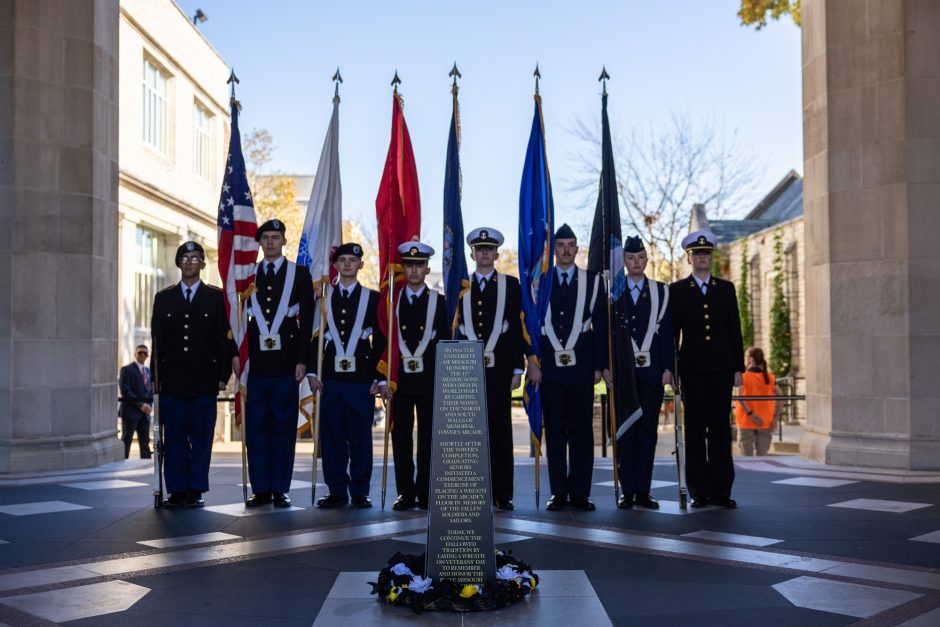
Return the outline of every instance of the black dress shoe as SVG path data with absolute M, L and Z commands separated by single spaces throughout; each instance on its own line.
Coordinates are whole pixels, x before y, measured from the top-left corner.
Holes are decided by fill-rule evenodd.
M 287 493 L 279 493 L 275 492 L 273 498 L 275 507 L 283 508 L 287 508 L 291 507 L 291 499 Z
M 691 508 L 702 508 L 706 507 L 709 503 L 708 497 L 702 496 L 698 497 L 692 497 Z
M 190 490 L 187 503 L 188 507 L 195 508 L 201 508 L 205 506 L 205 501 L 202 495 L 202 492 L 197 490 Z
M 392 509 L 395 511 L 404 511 L 415 507 L 415 498 L 402 495 L 399 495 L 393 504 Z
M 634 504 L 634 493 L 623 493 L 620 497 L 617 503 L 617 508 L 622 509 L 631 509 Z
M 563 497 L 552 495 L 548 501 L 546 505 L 546 511 L 559 511 L 565 508 L 567 499 Z
M 594 503 L 587 497 L 571 497 L 570 502 L 571 506 L 577 509 L 584 511 L 595 511 L 596 507 Z
M 499 510 L 506 511 L 510 511 L 515 509 L 513 504 L 510 499 L 506 499 L 502 500 L 498 500 L 494 501 L 495 507 Z
M 729 497 L 713 497 L 709 499 L 712 504 L 727 508 L 736 508 L 737 504 L 735 500 Z
M 352 506 L 356 508 L 372 508 L 372 503 L 370 497 L 365 495 L 352 496 Z
M 164 502 L 165 507 L 177 507 L 181 506 L 186 505 L 189 499 L 189 495 L 188 492 L 180 492 L 176 493 L 171 493 L 169 497 Z
M 644 508 L 651 509 L 659 509 L 660 507 L 658 501 L 649 494 L 636 494 L 635 501 L 636 505 Z
M 253 494 L 246 504 L 246 507 L 252 508 L 257 507 L 263 506 L 271 503 L 272 499 L 271 493 L 260 493 L 256 494 Z
M 329 496 L 321 497 L 317 502 L 317 507 L 322 508 L 335 508 L 347 504 L 349 501 L 348 497 L 332 494 L 327 495 Z

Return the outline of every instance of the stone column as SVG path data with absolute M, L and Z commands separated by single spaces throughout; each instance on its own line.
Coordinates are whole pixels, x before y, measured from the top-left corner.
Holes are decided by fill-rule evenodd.
M 806 294 L 808 422 L 800 454 L 825 463 L 915 470 L 940 469 L 940 334 L 940 39 L 940 3 L 930 0 L 803 0 L 804 203 L 806 231 Z
M 72 0 L 66 1 L 0 0 L 0 279 L 0 473 L 94 466 L 121 458 L 123 447 L 116 438 L 117 356 L 118 24 L 118 0 Z

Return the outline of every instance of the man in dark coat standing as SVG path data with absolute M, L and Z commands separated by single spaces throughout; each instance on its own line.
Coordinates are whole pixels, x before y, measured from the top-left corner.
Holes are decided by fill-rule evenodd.
M 122 440 L 125 446 L 125 459 L 128 458 L 134 434 L 136 431 L 142 460 L 152 457 L 149 444 L 150 415 L 152 411 L 153 397 L 151 372 L 146 363 L 149 353 L 146 345 L 141 344 L 135 348 L 135 360 L 121 368 L 119 383 L 121 399 L 120 414 L 122 421 Z
M 664 386 L 673 383 L 675 348 L 670 309 L 669 286 L 645 276 L 648 259 L 644 244 L 639 237 L 627 237 L 623 247 L 627 294 L 619 311 L 619 322 L 632 343 L 637 391 L 641 412 L 640 416 L 618 441 L 619 480 L 623 492 L 618 503 L 619 509 L 630 508 L 635 505 L 649 509 L 659 509 L 658 501 L 650 495 L 660 410 L 664 394 Z
M 393 396 L 393 408 L 394 424 L 391 432 L 396 484 L 398 495 L 392 510 L 401 511 L 417 506 L 422 509 L 428 508 L 430 475 L 435 359 L 435 348 L 440 339 L 449 339 L 446 309 L 443 295 L 427 286 L 425 280 L 429 272 L 429 260 L 435 250 L 424 243 L 412 241 L 401 244 L 398 249 L 401 256 L 406 283 L 400 294 L 397 306 L 398 333 L 391 339 L 399 343 L 398 387 Z M 415 413 L 417 417 L 418 443 L 417 448 L 417 476 L 412 456 Z
M 237 349 L 230 332 L 222 290 L 200 281 L 200 271 L 205 268 L 205 254 L 202 246 L 190 240 L 179 247 L 175 260 L 181 272 L 181 281 L 161 291 L 155 295 L 152 319 L 153 373 L 160 399 L 160 418 L 164 435 L 164 478 L 170 495 L 165 504 L 170 507 L 177 506 L 204 507 L 203 495 L 209 489 L 208 476 L 216 418 L 216 399 L 218 392 L 225 388 L 237 359 Z
M 732 387 L 741 387 L 744 349 L 734 283 L 711 276 L 713 251 L 717 241 L 713 233 L 706 231 L 696 231 L 686 236 L 681 242 L 693 271 L 689 276 L 670 285 L 673 327 L 678 354 L 679 383 L 685 414 L 687 477 L 693 508 L 704 507 L 710 503 L 731 508 L 737 505 L 731 494 L 735 473 L 732 459 L 730 418 Z
M 299 405 L 299 382 L 305 377 L 311 342 L 314 310 L 314 296 L 311 277 L 307 268 L 288 261 L 283 255 L 283 248 L 286 243 L 286 227 L 279 219 L 271 219 L 259 226 L 255 235 L 264 256 L 257 268 L 254 292 L 246 304 L 249 311 L 248 335 L 249 357 L 245 418 L 249 476 L 253 494 L 246 505 L 252 508 L 274 503 L 274 507 L 291 507 L 289 492 L 294 463 Z
M 471 286 L 461 299 L 458 311 L 458 327 L 462 338 L 483 341 L 492 485 L 495 508 L 502 510 L 513 510 L 513 448 L 511 414 L 511 392 L 519 387 L 527 358 L 533 351 L 523 337 L 521 319 L 521 288 L 518 278 L 497 272 L 494 265 L 499 256 L 498 248 L 504 241 L 503 235 L 495 229 L 483 227 L 472 230 L 466 238 L 477 266 L 471 278 Z
M 547 449 L 546 453 L 552 495 L 545 508 L 550 511 L 562 510 L 569 504 L 576 509 L 591 511 L 597 509 L 589 498 L 592 482 L 594 455 L 593 424 L 594 387 L 607 369 L 607 326 L 606 297 L 598 275 L 576 266 L 574 262 L 578 249 L 576 235 L 566 223 L 554 233 L 555 270 L 553 274 L 549 308 L 543 321 L 541 368 L 530 360 L 527 378 L 539 386 L 542 402 Z

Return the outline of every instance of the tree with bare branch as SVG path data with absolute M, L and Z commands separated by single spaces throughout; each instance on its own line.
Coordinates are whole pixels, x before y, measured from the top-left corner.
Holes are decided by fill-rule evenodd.
M 683 269 L 679 263 L 683 257 L 679 242 L 689 230 L 692 204 L 703 203 L 710 218 L 721 218 L 750 207 L 757 196 L 753 185 L 762 178 L 762 165 L 737 142 L 736 132 L 726 132 L 712 122 L 694 122 L 686 116 L 674 114 L 665 127 L 634 128 L 623 137 L 615 137 L 613 146 L 617 168 L 617 183 L 625 236 L 636 233 L 645 241 L 656 276 L 674 281 Z M 598 123 L 590 124 L 578 120 L 572 132 L 584 145 L 574 156 L 573 170 L 579 173 L 569 186 L 582 198 L 581 207 L 593 211 L 600 172 L 600 135 Z

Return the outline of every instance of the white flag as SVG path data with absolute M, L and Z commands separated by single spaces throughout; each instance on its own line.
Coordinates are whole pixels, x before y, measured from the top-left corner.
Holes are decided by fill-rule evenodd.
M 330 257 L 333 249 L 342 243 L 342 197 L 338 151 L 338 116 L 339 96 L 334 98 L 332 115 L 322 150 L 299 244 L 297 264 L 307 266 L 314 281 L 328 279 L 330 275 Z

